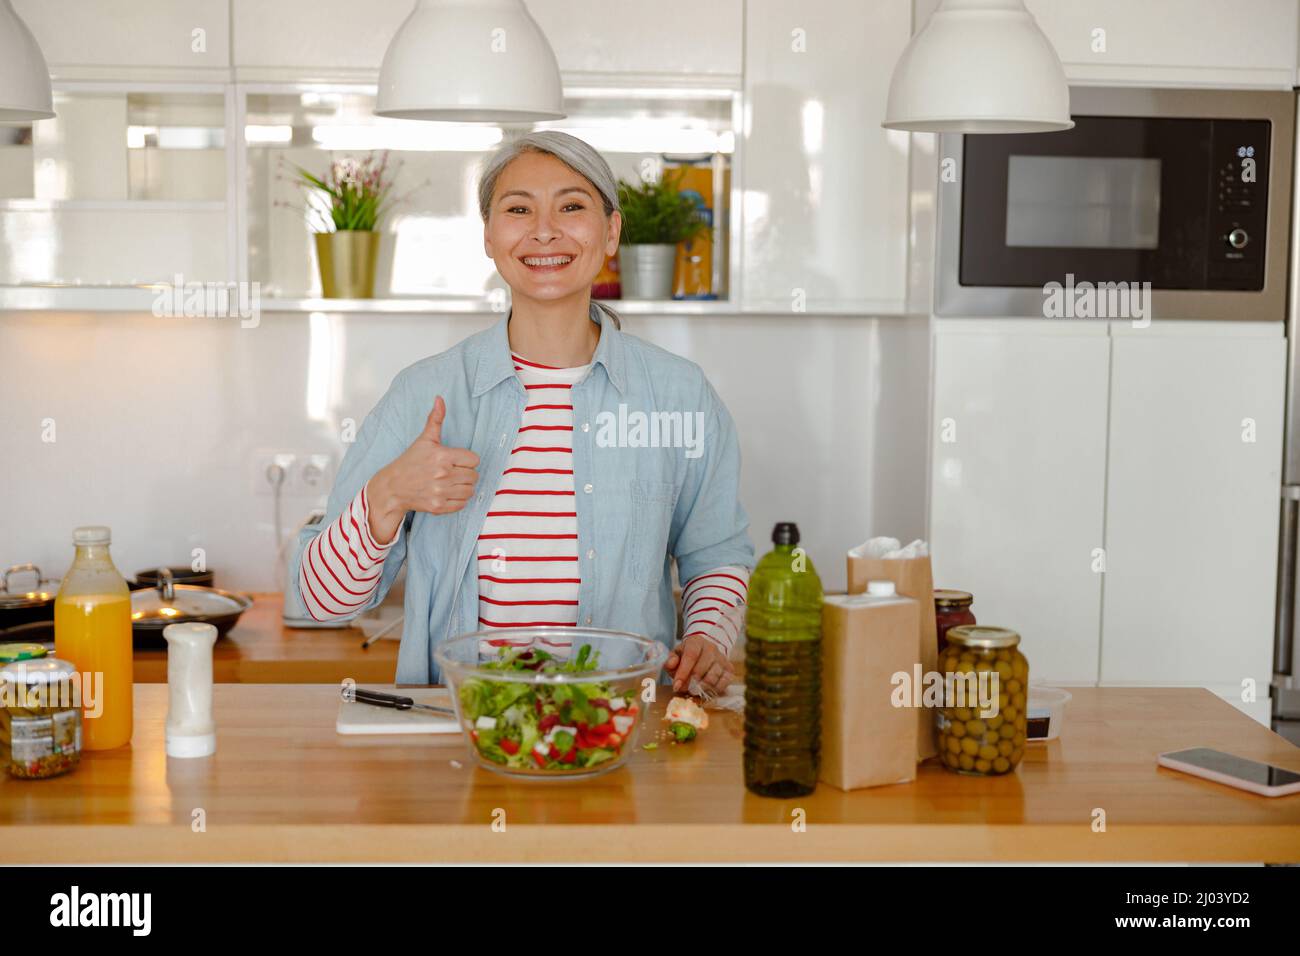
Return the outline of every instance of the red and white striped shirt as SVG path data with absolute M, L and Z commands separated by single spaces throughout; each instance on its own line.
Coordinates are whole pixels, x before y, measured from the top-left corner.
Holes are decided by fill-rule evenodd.
M 573 424 L 572 387 L 586 375 L 591 365 L 567 368 L 545 366 L 512 354 L 515 369 L 527 395 L 521 423 L 498 489 L 489 508 L 478 539 L 479 587 L 479 627 L 485 629 L 548 625 L 576 626 L 580 578 L 572 446 Z M 543 648 L 564 656 L 572 647 L 567 641 Z
M 587 374 L 590 366 L 563 368 L 542 365 L 513 354 L 515 368 L 528 397 L 512 451 L 478 537 L 479 595 L 479 627 L 484 630 L 544 625 L 576 626 L 580 579 L 572 448 L 573 412 L 569 390 Z M 344 512 L 307 546 L 300 567 L 300 590 L 309 614 L 318 621 L 349 616 L 365 605 L 378 586 L 384 558 L 397 539 L 382 545 L 369 532 L 367 493 L 364 487 Z M 683 637 L 702 636 L 728 655 L 742 628 L 749 570 L 728 565 L 695 577 L 683 589 Z M 548 649 L 563 656 L 570 648 L 558 644 Z

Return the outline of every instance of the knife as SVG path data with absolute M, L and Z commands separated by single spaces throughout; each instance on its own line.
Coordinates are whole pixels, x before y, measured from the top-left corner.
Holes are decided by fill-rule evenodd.
M 446 716 L 455 717 L 455 713 L 452 709 L 415 702 L 411 697 L 406 697 L 373 690 L 355 688 L 350 699 L 356 702 L 400 710 L 419 709 Z

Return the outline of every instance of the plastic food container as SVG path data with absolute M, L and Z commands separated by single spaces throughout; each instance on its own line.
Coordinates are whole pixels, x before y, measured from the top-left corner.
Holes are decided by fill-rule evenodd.
M 460 636 L 438 646 L 433 655 L 450 689 L 456 713 L 474 758 L 484 768 L 507 775 L 531 778 L 587 778 L 618 768 L 635 747 L 646 709 L 641 697 L 645 679 L 655 680 L 668 654 L 665 645 L 640 635 L 594 628 L 536 627 L 486 631 Z
M 1030 742 L 1051 740 L 1059 737 L 1063 728 L 1066 706 L 1073 696 L 1067 691 L 1043 685 L 1031 684 L 1029 688 L 1027 738 Z

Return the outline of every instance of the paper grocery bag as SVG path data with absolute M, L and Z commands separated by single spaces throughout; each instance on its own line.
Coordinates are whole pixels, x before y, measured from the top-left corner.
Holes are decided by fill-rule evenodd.
M 899 594 L 915 599 L 919 605 L 918 653 L 924 675 L 938 670 L 938 657 L 931 563 L 929 557 L 892 559 L 864 557 L 849 553 L 847 557 L 848 594 L 865 593 L 869 581 L 893 581 Z M 917 761 L 937 755 L 933 726 L 934 714 L 928 708 L 918 707 Z M 918 698 L 923 688 L 916 688 Z

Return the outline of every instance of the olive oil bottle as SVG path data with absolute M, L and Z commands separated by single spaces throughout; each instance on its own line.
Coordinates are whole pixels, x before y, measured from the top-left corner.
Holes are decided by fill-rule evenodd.
M 747 606 L 745 677 L 744 775 L 747 788 L 758 795 L 784 798 L 810 794 L 816 787 L 820 763 L 822 585 L 810 559 L 796 547 L 800 539 L 796 524 L 783 521 L 775 526 L 772 537 L 775 548 L 760 560 L 750 580 Z

